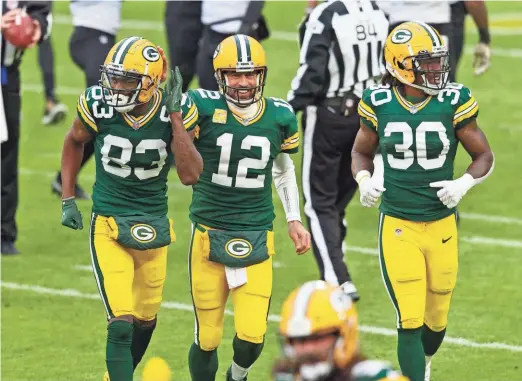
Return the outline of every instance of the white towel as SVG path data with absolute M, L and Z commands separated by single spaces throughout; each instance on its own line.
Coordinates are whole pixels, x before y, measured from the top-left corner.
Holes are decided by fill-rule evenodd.
M 225 265 L 225 270 L 227 281 L 230 290 L 241 286 L 247 283 L 247 271 L 246 267 L 240 268 L 233 268 L 226 266 Z

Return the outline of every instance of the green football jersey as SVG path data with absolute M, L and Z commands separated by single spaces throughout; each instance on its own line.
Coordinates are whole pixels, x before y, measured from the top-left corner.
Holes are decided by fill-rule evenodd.
M 126 113 L 120 113 L 103 102 L 102 87 L 94 86 L 87 89 L 79 98 L 77 108 L 78 116 L 87 130 L 93 134 L 96 166 L 96 178 L 93 190 L 93 212 L 104 216 L 147 215 L 166 215 L 168 210 L 167 199 L 167 178 L 173 156 L 170 148 L 171 134 L 171 124 L 164 103 L 163 90 L 158 90 L 151 100 L 149 111 L 144 115 L 138 118 Z
M 384 85 L 373 86 L 365 90 L 358 109 L 362 122 L 377 133 L 384 164 L 384 186 L 386 190 L 382 195 L 381 212 L 394 217 L 415 221 L 434 221 L 445 217 L 455 212 L 455 208 L 449 209 L 437 198 L 437 191 L 441 188 L 432 188 L 429 184 L 436 181 L 453 180 L 454 161 L 458 144 L 456 130 L 465 126 L 478 115 L 478 104 L 468 88 L 460 84 L 451 83 L 436 96 L 430 96 L 421 103 L 414 105 L 406 100 L 395 87 Z
M 299 138 L 297 122 L 293 109 L 287 102 L 276 98 L 262 98 L 259 110 L 249 123 L 244 123 L 230 110 L 224 96 L 218 92 L 199 89 L 187 91 L 182 101 L 183 121 L 187 130 L 195 129 L 195 145 L 203 158 L 204 168 L 197 184 L 193 185 L 193 195 L 190 207 L 190 219 L 194 222 L 224 230 L 271 230 L 275 215 L 272 199 L 272 171 L 273 161 L 280 152 L 293 153 L 298 152 Z

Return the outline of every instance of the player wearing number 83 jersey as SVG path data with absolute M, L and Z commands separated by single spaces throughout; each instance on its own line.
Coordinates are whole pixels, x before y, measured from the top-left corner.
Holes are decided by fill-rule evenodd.
M 166 79 L 167 63 L 162 50 L 149 41 L 139 37 L 129 37 L 120 41 L 111 49 L 101 70 L 100 86 L 90 87 L 80 95 L 77 106 L 77 117 L 65 138 L 62 163 L 63 192 L 62 197 L 62 224 L 73 229 L 82 228 L 82 218 L 75 203 L 73 190 L 85 143 L 94 139 L 96 170 L 90 231 L 90 252 L 94 273 L 108 321 L 106 359 L 108 374 L 105 379 L 113 381 L 131 381 L 133 372 L 147 348 L 156 324 L 156 316 L 160 307 L 166 272 L 168 245 L 175 240 L 172 220 L 168 218 L 167 178 L 173 154 L 180 158 L 177 168 L 181 182 L 191 185 L 197 181 L 197 168 L 193 176 L 188 170 L 187 160 L 202 167 L 201 159 L 183 126 L 181 114 L 181 77 L 178 70 L 171 77 L 165 90 L 159 88 L 160 82 Z
M 398 357 L 402 372 L 413 381 L 429 380 L 431 358 L 441 345 L 446 329 L 451 296 L 456 283 L 458 264 L 458 238 L 455 214 L 455 206 L 471 187 L 484 180 L 493 169 L 493 156 L 486 138 L 477 125 L 479 106 L 471 91 L 461 84 L 448 83 L 448 51 L 437 31 L 429 25 L 419 22 L 407 22 L 396 27 L 387 38 L 384 49 L 387 71 L 381 85 L 373 86 L 365 90 L 358 108 L 361 124 L 352 153 L 352 171 L 359 185 L 363 206 L 373 206 L 381 195 L 379 230 L 379 245 L 381 272 L 388 293 L 396 312 L 398 335 Z M 455 155 L 460 142 L 474 161 L 463 176 L 453 180 Z M 381 149 L 384 166 L 384 181 L 371 175 L 373 168 L 373 156 L 377 146 Z
M 215 76 L 220 88 L 219 92 L 198 89 L 188 91 L 182 101 L 184 124 L 194 137 L 194 142 L 204 161 L 204 168 L 198 182 L 194 185 L 190 214 L 193 227 L 189 258 L 190 282 L 195 314 L 195 339 L 189 353 L 189 365 L 192 381 L 210 381 L 215 379 L 218 365 L 217 350 L 222 338 L 226 300 L 230 292 L 234 304 L 235 336 L 233 341 L 234 357 L 227 374 L 227 380 L 245 380 L 249 369 L 261 353 L 267 326 L 266 322 L 272 290 L 272 257 L 274 253 L 272 179 L 282 200 L 289 228 L 289 233 L 295 244 L 297 254 L 303 254 L 310 247 L 310 236 L 300 222 L 299 197 L 293 163 L 289 155 L 298 151 L 299 136 L 296 118 L 291 106 L 281 99 L 262 97 L 267 71 L 264 50 L 256 39 L 243 35 L 234 35 L 224 40 L 218 45 L 214 57 Z

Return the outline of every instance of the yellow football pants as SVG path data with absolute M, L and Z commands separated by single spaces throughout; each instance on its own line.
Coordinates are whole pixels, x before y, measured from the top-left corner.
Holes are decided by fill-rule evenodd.
M 379 224 L 379 249 L 381 272 L 384 283 L 397 315 L 397 328 L 412 329 L 420 327 L 425 323 L 431 330 L 438 332 L 443 330 L 447 325 L 447 320 L 452 293 L 456 283 L 458 267 L 458 237 L 455 214 L 437 221 L 427 222 L 415 222 L 404 220 L 381 214 Z
M 224 321 L 224 312 L 229 292 L 232 296 L 235 330 L 238 338 L 253 343 L 262 343 L 267 329 L 267 319 L 272 289 L 272 257 L 261 263 L 247 267 L 247 283 L 230 291 L 226 278 L 224 265 L 210 261 L 204 256 L 203 247 L 203 233 L 194 227 L 189 250 L 189 268 L 190 284 L 196 320 L 195 329 L 195 342 L 201 349 L 208 351 L 216 349 L 221 343 Z
M 156 249 L 140 251 L 124 247 L 109 236 L 110 228 L 107 221 L 107 217 L 93 215 L 91 222 L 90 241 L 91 260 L 97 285 L 104 304 L 108 319 L 124 315 L 132 315 L 140 320 L 149 321 L 154 319 L 160 307 L 164 282 L 166 276 L 167 256 L 168 246 Z

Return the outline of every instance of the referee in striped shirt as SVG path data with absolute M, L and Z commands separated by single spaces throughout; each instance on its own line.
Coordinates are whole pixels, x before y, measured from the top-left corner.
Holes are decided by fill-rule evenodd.
M 320 270 L 321 279 L 340 286 L 355 302 L 360 298 L 344 261 L 343 244 L 347 230 L 344 219 L 346 207 L 357 189 L 357 184 L 351 174 L 351 150 L 360 125 L 356 109 L 363 90 L 384 73 L 382 51 L 388 32 L 388 22 L 383 12 L 373 0 L 334 0 L 317 5 L 310 14 L 300 38 L 300 51 L 299 66 L 288 95 L 288 100 L 296 112 L 303 111 L 302 124 L 304 131 L 304 146 L 302 180 L 305 203 L 305 211 L 312 236 L 313 251 Z

